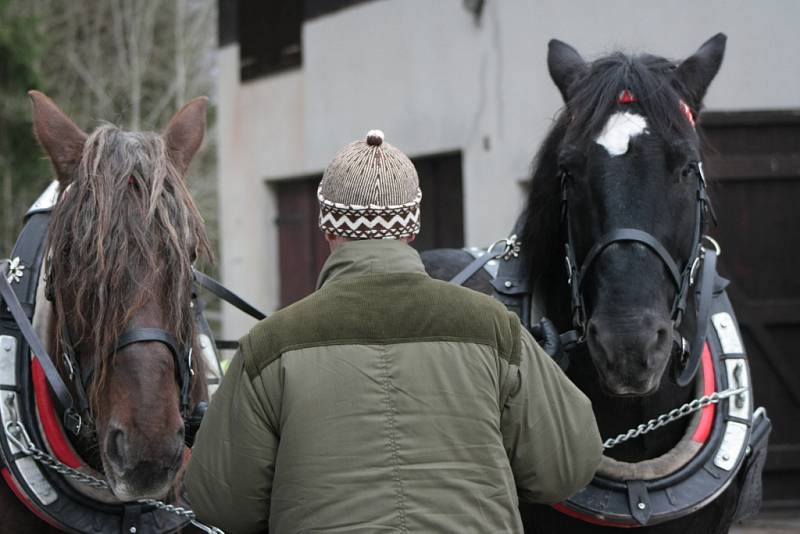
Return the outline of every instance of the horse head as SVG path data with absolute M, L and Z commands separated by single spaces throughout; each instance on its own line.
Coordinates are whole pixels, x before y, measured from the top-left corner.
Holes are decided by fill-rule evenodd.
M 123 501 L 164 497 L 175 483 L 184 460 L 184 422 L 182 418 L 180 363 L 195 340 L 192 306 L 192 265 L 197 256 L 211 257 L 202 219 L 183 180 L 190 162 L 204 136 L 207 99 L 197 97 L 175 115 L 161 134 L 129 132 L 105 123 L 87 135 L 45 95 L 32 91 L 34 131 L 55 169 L 59 184 L 59 197 L 52 214 L 47 243 L 49 253 L 47 285 L 54 309 L 51 344 L 60 356 L 61 372 L 74 391 L 79 388 L 68 377 L 74 365 L 84 385 L 89 410 L 76 446 L 88 462 L 103 471 L 114 495 Z M 168 344 L 151 338 L 124 345 L 119 336 L 134 329 L 156 329 L 175 339 L 176 350 Z M 190 407 L 206 395 L 201 358 L 186 359 L 195 370 L 190 380 Z M 73 354 L 76 363 L 68 361 L 67 351 Z
M 721 65 L 726 38 L 721 33 L 703 44 L 695 54 L 679 63 L 651 55 L 630 56 L 618 53 L 587 63 L 574 48 L 558 40 L 549 42 L 548 69 L 566 104 L 539 155 L 528 212 L 533 225 L 540 207 L 552 219 L 560 220 L 559 229 L 549 225 L 559 263 L 564 259 L 565 242 L 575 271 L 572 278 L 573 304 L 571 321 L 583 334 L 603 388 L 612 395 L 641 396 L 656 392 L 673 353 L 675 332 L 681 318 L 675 307 L 681 285 L 674 275 L 689 272 L 699 237 L 694 235 L 698 200 L 698 185 L 702 172 L 699 139 L 693 124 L 707 89 Z M 618 229 L 633 229 L 623 236 Z

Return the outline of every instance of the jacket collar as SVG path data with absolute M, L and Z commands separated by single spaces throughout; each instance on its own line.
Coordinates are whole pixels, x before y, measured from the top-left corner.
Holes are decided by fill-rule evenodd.
M 327 259 L 320 273 L 317 284 L 317 290 L 332 281 L 374 274 L 405 273 L 425 273 L 424 267 L 417 251 L 403 241 L 392 239 L 368 239 L 366 240 L 348 241 L 338 246 Z

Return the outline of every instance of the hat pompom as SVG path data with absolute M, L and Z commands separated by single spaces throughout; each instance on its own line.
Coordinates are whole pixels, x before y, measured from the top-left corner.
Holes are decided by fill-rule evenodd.
M 373 129 L 368 132 L 366 138 L 366 142 L 368 145 L 378 147 L 383 143 L 384 138 L 384 134 L 381 130 Z

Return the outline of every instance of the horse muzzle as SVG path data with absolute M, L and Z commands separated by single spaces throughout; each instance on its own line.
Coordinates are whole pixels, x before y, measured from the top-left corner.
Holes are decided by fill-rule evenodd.
M 619 321 L 610 321 L 592 317 L 588 324 L 586 341 L 590 354 L 600 376 L 602 386 L 609 393 L 616 396 L 644 396 L 654 392 L 659 386 L 673 348 L 673 328 L 670 320 L 656 319 L 646 314 Z

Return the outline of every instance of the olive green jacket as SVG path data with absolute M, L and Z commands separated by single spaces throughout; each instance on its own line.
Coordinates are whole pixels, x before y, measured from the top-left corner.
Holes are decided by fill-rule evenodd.
M 318 292 L 264 319 L 241 340 L 241 346 L 211 404 L 198 435 L 186 477 L 186 488 L 198 518 L 232 533 L 270 530 L 274 533 L 317 532 L 410 532 L 455 533 L 522 532 L 517 499 L 548 504 L 564 499 L 588 483 L 600 461 L 602 446 L 590 403 L 503 306 L 490 297 L 428 277 L 415 250 L 399 240 L 351 241 L 335 249 L 322 270 Z

